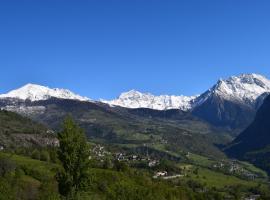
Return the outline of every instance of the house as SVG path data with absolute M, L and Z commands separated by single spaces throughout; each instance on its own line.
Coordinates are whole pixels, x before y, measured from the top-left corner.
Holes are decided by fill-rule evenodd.
M 163 177 L 167 175 L 168 174 L 167 171 L 159 171 L 161 172 L 157 172 L 153 177 L 154 178 Z
M 116 155 L 116 159 L 119 161 L 124 160 L 126 159 L 124 154 L 122 153 L 117 153 Z
M 148 164 L 149 167 L 153 167 L 157 165 L 159 162 L 158 160 L 151 160 Z

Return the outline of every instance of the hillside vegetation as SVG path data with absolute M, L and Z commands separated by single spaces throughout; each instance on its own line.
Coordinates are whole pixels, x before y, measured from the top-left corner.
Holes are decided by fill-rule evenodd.
M 15 146 L 13 147 L 26 146 L 40 146 L 53 145 L 55 141 L 55 137 L 53 133 L 45 126 L 30 119 L 22 116 L 13 112 L 6 111 L 4 110 L 0 110 L 0 146 L 5 148 Z
M 190 151 L 195 153 L 223 157 L 223 153 L 216 146 L 216 144 L 225 143 L 230 141 L 230 137 L 225 132 L 210 125 L 200 120 L 188 113 L 177 110 L 159 111 L 148 109 L 129 109 L 118 107 L 111 107 L 105 104 L 99 103 L 74 101 L 70 100 L 50 99 L 50 100 L 34 102 L 26 102 L 24 107 L 43 107 L 42 112 L 37 112 L 28 116 L 37 121 L 42 122 L 53 129 L 60 130 L 63 119 L 70 114 L 74 119 L 86 132 L 87 136 L 93 140 L 97 140 L 106 143 L 118 145 L 123 145 L 135 147 L 150 146 L 159 147 L 159 150 L 173 152 L 178 154 L 184 151 Z

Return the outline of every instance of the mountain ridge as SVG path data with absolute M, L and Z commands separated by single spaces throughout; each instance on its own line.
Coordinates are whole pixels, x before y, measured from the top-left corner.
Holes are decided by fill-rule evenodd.
M 252 107 L 254 106 L 258 97 L 265 93 L 270 92 L 270 80 L 261 75 L 252 73 L 254 74 L 241 74 L 238 76 L 232 76 L 226 79 L 219 79 L 212 87 L 201 94 L 192 96 L 176 95 L 154 95 L 150 93 L 144 93 L 133 89 L 127 92 L 121 93 L 118 98 L 111 100 L 100 99 L 99 101 L 113 106 L 119 106 L 129 108 L 148 108 L 158 110 L 179 109 L 185 111 L 193 110 L 196 107 L 204 103 L 210 96 L 214 94 L 228 100 L 244 103 Z M 82 101 L 90 101 L 90 98 L 81 96 L 72 92 L 68 89 L 50 88 L 45 86 L 29 83 L 17 89 L 12 90 L 5 94 L 0 94 L 0 98 L 16 98 L 24 100 L 29 100 L 33 101 L 44 100 L 54 97 L 54 98 L 71 99 Z
M 90 99 L 86 97 L 83 97 L 74 93 L 69 90 L 65 89 L 54 88 L 50 88 L 45 86 L 29 83 L 17 89 L 11 91 L 5 94 L 0 94 L 0 98 L 16 98 L 24 100 L 29 100 L 33 101 L 46 100 L 53 97 L 56 98 L 67 99 L 71 99 L 83 101 L 89 101 Z
M 256 111 L 263 101 L 267 93 L 270 93 L 270 80 L 263 76 L 258 74 L 242 74 L 238 76 L 232 76 L 227 79 L 217 81 L 217 83 L 200 95 L 188 97 L 189 96 L 162 95 L 156 96 L 149 93 L 143 93 L 133 90 L 121 94 L 118 99 L 110 101 L 105 100 L 95 101 L 90 100 L 89 98 L 80 96 L 68 90 L 62 89 L 52 89 L 43 86 L 32 84 L 28 84 L 18 89 L 10 91 L 9 93 L 0 95 L 1 104 L 1 108 L 21 112 L 33 114 L 44 110 L 43 106 L 37 107 L 24 107 L 19 105 L 26 100 L 34 101 L 47 100 L 51 98 L 67 99 L 79 101 L 90 101 L 96 103 L 104 103 L 112 107 L 121 107 L 133 109 L 141 108 L 139 109 L 166 110 L 178 109 L 182 111 L 189 112 L 193 115 L 217 127 L 225 128 L 228 131 L 237 134 L 245 128 L 251 123 L 255 116 Z
M 184 111 L 192 110 L 196 107 L 204 103 L 210 96 L 214 94 L 222 97 L 227 100 L 238 101 L 236 102 L 247 104 L 252 107 L 253 107 L 256 102 L 256 99 L 264 93 L 270 92 L 270 80 L 263 76 L 258 74 L 241 74 L 238 76 L 232 76 L 225 80 L 221 79 L 214 85 L 203 93 L 199 95 L 191 96 L 186 96 L 182 95 L 178 96 L 174 95 L 160 95 L 156 96 L 149 93 L 142 93 L 136 90 L 132 90 L 123 93 L 116 99 L 110 100 L 112 101 L 102 100 L 103 103 L 111 104 L 109 105 L 113 106 L 120 106 L 130 108 L 148 108 L 160 110 L 173 109 L 180 109 Z

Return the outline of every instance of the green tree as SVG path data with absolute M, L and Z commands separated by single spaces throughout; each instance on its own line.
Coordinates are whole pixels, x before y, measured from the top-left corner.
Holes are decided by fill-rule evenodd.
M 89 158 L 90 154 L 90 149 L 85 135 L 83 130 L 79 126 L 75 124 L 71 117 L 68 117 L 64 122 L 63 129 L 58 135 L 59 142 L 60 146 L 58 152 L 58 157 L 62 166 L 62 170 L 58 171 L 57 178 L 59 185 L 59 190 L 60 194 L 64 196 L 68 199 L 74 199 L 79 191 L 83 190 L 88 183 L 89 178 L 88 172 L 90 162 Z
M 50 156 L 48 151 L 44 150 L 43 149 L 40 153 L 40 160 L 43 161 L 48 161 L 46 162 L 50 161 Z
M 40 158 L 40 152 L 39 151 L 35 149 L 32 153 L 31 156 L 31 158 L 39 160 Z
M 103 163 L 103 168 L 106 169 L 111 169 L 113 167 L 113 163 L 112 162 L 109 158 L 105 158 L 104 162 Z
M 128 169 L 128 165 L 126 163 L 116 160 L 114 160 L 114 167 L 117 171 L 126 172 Z
M 12 160 L 7 157 L 2 157 L 4 158 L 0 158 L 0 177 L 2 177 L 15 170 L 16 166 L 16 165 Z

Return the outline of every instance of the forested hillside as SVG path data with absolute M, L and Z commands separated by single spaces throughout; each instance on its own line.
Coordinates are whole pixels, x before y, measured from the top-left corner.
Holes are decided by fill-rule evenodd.
M 14 147 L 25 146 L 39 146 L 54 145 L 55 141 L 55 136 L 52 131 L 50 131 L 47 127 L 28 118 L 22 116 L 13 112 L 6 111 L 4 110 L 0 110 L 0 144 L 3 148 L 14 146 Z

